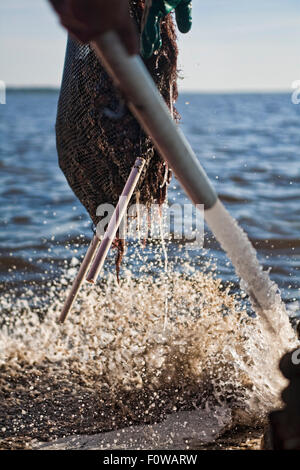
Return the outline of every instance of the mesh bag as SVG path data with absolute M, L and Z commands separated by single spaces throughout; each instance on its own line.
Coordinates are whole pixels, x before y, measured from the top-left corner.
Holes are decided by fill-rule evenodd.
M 95 225 L 99 222 L 96 212 L 98 205 L 105 203 L 116 205 L 136 158 L 140 156 L 146 159 L 145 167 L 133 198 L 142 204 L 162 203 L 166 197 L 167 185 L 170 180 L 171 173 L 154 148 L 150 140 L 143 132 L 136 120 L 128 109 L 90 46 L 81 44 L 69 38 L 67 48 L 62 86 L 60 94 L 56 126 L 57 146 L 60 167 L 64 173 L 71 188 L 87 210 Z M 176 35 L 172 17 L 168 15 L 162 23 L 162 32 L 163 46 L 159 52 L 145 63 L 170 108 L 177 97 L 177 54 Z M 140 32 L 146 0 L 131 0 L 130 5 L 132 15 Z

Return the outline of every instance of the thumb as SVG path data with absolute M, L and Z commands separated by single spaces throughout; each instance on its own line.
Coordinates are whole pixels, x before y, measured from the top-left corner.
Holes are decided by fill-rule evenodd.
M 176 13 L 176 20 L 179 31 L 183 33 L 187 33 L 191 30 L 192 24 L 192 0 L 182 0 L 177 7 L 175 11 Z

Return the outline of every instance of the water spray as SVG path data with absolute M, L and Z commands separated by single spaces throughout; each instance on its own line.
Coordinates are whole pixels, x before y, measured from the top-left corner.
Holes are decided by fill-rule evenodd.
M 287 315 L 276 284 L 271 281 L 267 272 L 263 270 L 257 259 L 256 253 L 245 233 L 227 211 L 221 202 L 189 143 L 172 118 L 170 111 L 155 85 L 140 56 L 136 55 L 130 56 L 121 42 L 117 34 L 111 31 L 102 35 L 91 43 L 93 49 L 125 98 L 128 106 L 144 130 L 151 138 L 158 151 L 172 170 L 191 201 L 196 205 L 200 204 L 204 205 L 206 222 L 232 262 L 238 275 L 243 280 L 243 287 L 249 295 L 254 307 L 261 315 L 271 332 L 276 334 L 279 328 L 289 328 Z M 91 265 L 89 280 L 95 280 L 99 270 L 99 257 L 103 265 L 103 257 L 96 256 Z M 94 244 L 95 251 L 101 248 Z

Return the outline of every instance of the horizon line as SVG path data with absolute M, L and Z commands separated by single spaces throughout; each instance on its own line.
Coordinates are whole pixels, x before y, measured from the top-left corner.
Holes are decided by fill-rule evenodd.
M 289 89 L 254 89 L 214 89 L 209 90 L 205 89 L 179 89 L 179 93 L 189 94 L 288 94 L 293 91 Z M 43 92 L 48 91 L 59 92 L 61 87 L 56 85 L 6 85 L 6 92 L 17 91 L 39 91 Z

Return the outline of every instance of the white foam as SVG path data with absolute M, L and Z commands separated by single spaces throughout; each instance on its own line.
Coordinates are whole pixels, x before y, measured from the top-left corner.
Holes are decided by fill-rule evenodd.
M 72 375 L 73 370 L 79 371 L 92 388 L 94 383 L 109 387 L 112 395 L 120 390 L 151 389 L 153 394 L 158 390 L 169 388 L 175 391 L 171 398 L 175 407 L 187 398 L 182 396 L 183 390 L 194 390 L 188 406 L 207 406 L 212 409 L 216 406 L 226 406 L 235 419 L 243 423 L 261 421 L 269 409 L 279 404 L 279 392 L 285 383 L 277 368 L 278 345 L 268 336 L 259 318 L 250 318 L 236 298 L 221 287 L 222 283 L 209 275 L 197 272 L 187 279 L 174 271 L 172 278 L 163 276 L 155 280 L 146 276 L 135 281 L 130 275 L 118 285 L 112 275 L 104 285 L 93 289 L 86 285 L 82 291 L 80 301 L 64 325 L 59 325 L 57 321 L 62 304 L 51 289 L 47 301 L 49 307 L 48 312 L 42 323 L 27 301 L 18 299 L 11 305 L 11 316 L 0 332 L 0 362 L 17 371 L 20 363 L 38 368 L 50 363 L 49 373 L 53 370 Z M 168 323 L 165 329 L 165 287 L 166 282 L 168 291 Z M 292 344 L 286 343 L 287 349 Z
M 218 200 L 214 207 L 206 212 L 205 216 L 208 224 L 224 250 L 232 262 L 237 274 L 241 279 L 241 286 L 249 295 L 254 309 L 259 316 L 264 328 L 265 334 L 271 336 L 279 347 L 278 353 L 281 354 L 291 342 L 296 340 L 295 335 L 290 324 L 286 310 L 281 298 L 278 286 L 270 280 L 268 271 L 264 271 L 258 262 L 257 255 L 246 234 L 232 217 L 221 202 Z

